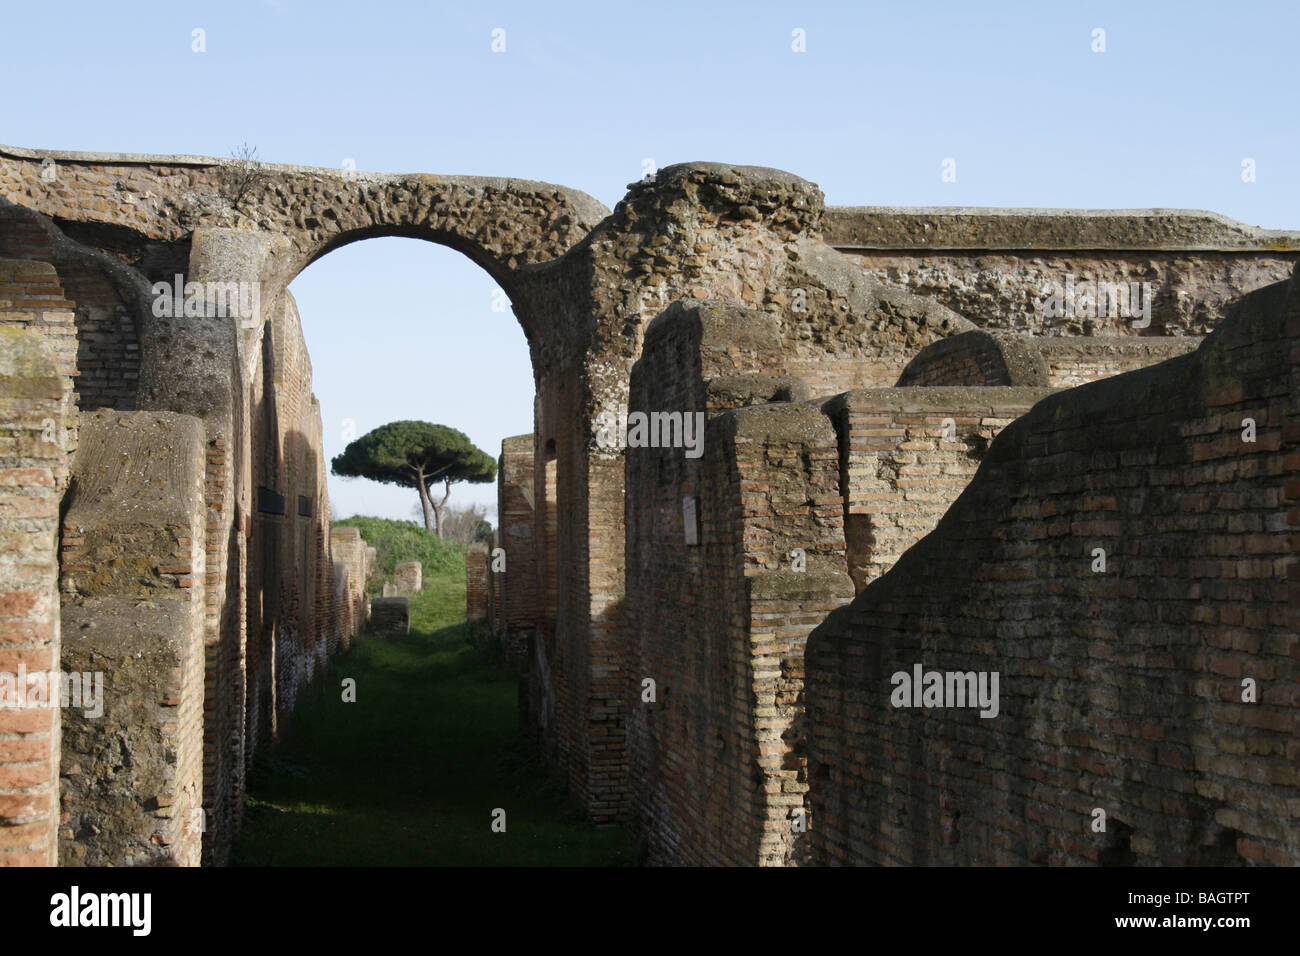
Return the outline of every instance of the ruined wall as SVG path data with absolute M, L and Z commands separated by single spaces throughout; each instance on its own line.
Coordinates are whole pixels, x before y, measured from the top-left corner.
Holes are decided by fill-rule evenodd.
M 291 583 L 294 578 L 284 552 L 284 524 L 287 520 L 287 498 L 280 492 L 283 445 L 280 410 L 276 401 L 274 340 L 276 333 L 274 320 L 265 323 L 259 358 L 251 379 L 249 411 L 253 509 L 249 517 L 247 545 L 245 648 L 244 662 L 245 678 L 244 724 L 247 743 L 244 753 L 245 774 L 252 770 L 255 752 L 267 747 L 274 740 L 280 708 L 276 706 L 280 672 L 295 673 L 296 654 L 290 656 L 288 669 L 278 667 L 275 655 L 281 623 L 282 575 Z
M 410 614 L 409 597 L 376 597 L 371 603 L 371 612 L 369 620 L 370 633 L 386 636 L 390 639 L 409 634 L 410 622 Z
M 498 537 L 493 546 L 505 550 L 506 566 L 505 572 L 490 572 L 494 609 L 492 616 L 494 631 L 508 660 L 521 663 L 527 659 L 528 634 L 536 627 L 538 615 L 538 567 L 535 559 L 536 513 L 535 449 L 533 434 L 504 438 L 498 467 Z
M 1000 430 L 1052 391 L 1048 389 L 997 387 L 971 388 L 933 387 L 849 392 L 828 402 L 824 409 L 836 424 L 839 441 L 848 571 L 858 591 L 890 568 L 906 550 L 933 528 L 973 477 L 990 442 Z
M 811 636 L 807 652 L 813 860 L 818 863 L 970 864 L 977 863 L 1295 864 L 1300 858 L 1294 822 L 1297 648 L 1295 609 L 1300 341 L 1300 293 L 1294 280 L 1247 295 L 1196 352 L 1156 366 L 1054 395 L 1001 433 L 972 483 L 935 530 Z M 931 669 L 1001 675 L 998 716 L 983 718 L 973 709 L 894 707 L 892 674 Z M 1256 682 L 1256 703 L 1243 701 L 1245 677 Z M 1096 808 L 1106 812 L 1106 832 L 1091 829 Z M 1256 421 L 1255 442 L 1243 441 L 1245 418 Z
M 638 820 L 653 864 L 779 865 L 798 861 L 804 851 L 791 821 L 808 788 L 797 721 L 802 689 L 802 640 L 827 611 L 849 599 L 853 591 L 843 569 L 842 507 L 838 491 L 838 463 L 834 430 L 819 410 L 795 405 L 765 405 L 724 413 L 709 424 L 703 460 L 687 460 L 679 449 L 628 449 L 629 486 L 642 492 L 629 505 L 628 611 L 632 624 L 628 669 L 628 745 Z M 795 546 L 806 550 L 807 570 L 792 571 L 790 553 Z M 699 525 L 695 542 L 687 537 L 692 505 Z
M 54 865 L 57 858 L 57 830 L 59 814 L 60 711 L 26 695 L 19 672 L 47 672 L 59 669 L 60 645 L 57 546 L 59 504 L 68 476 L 68 454 L 57 437 L 66 431 L 68 383 L 46 338 L 39 332 L 6 324 L 0 326 L 0 463 L 0 703 L 0 866 Z
M 300 690 L 309 684 L 329 653 L 325 629 L 317 625 L 318 562 L 329 560 L 322 545 L 328 506 L 323 490 L 326 480 L 322 448 L 319 406 L 311 392 L 312 374 L 297 308 L 292 296 L 285 292 L 271 308 L 263 332 L 261 355 L 252 380 L 252 428 L 254 507 L 249 553 L 248 645 L 246 666 L 249 676 L 247 719 L 249 741 L 260 746 L 273 738 L 278 720 L 293 710 Z
M 847 393 L 827 401 L 792 403 L 810 392 L 805 382 L 786 372 L 780 324 L 771 316 L 719 301 L 675 303 L 651 324 L 632 377 L 630 411 L 703 413 L 710 422 L 703 447 L 627 447 L 628 750 L 635 807 L 652 862 L 786 865 L 806 860 L 806 776 L 803 715 L 803 643 L 825 614 L 849 600 L 854 590 L 888 567 L 933 525 L 965 486 L 994 433 L 1051 391 L 1046 389 L 888 389 Z M 646 701 L 646 679 L 655 681 L 656 700 Z
M 863 584 L 925 530 L 967 478 L 984 441 L 1023 406 L 953 399 L 959 447 L 918 447 L 933 440 L 931 416 L 880 397 L 854 430 L 851 399 L 803 405 L 807 399 L 891 388 L 926 347 L 980 327 L 1055 336 L 1100 332 L 1145 343 L 1140 348 L 1039 344 L 1042 378 L 1010 385 L 1066 385 L 1162 357 L 1155 341 L 1206 332 L 1228 298 L 1282 276 L 1297 257 L 1296 234 L 1256 231 L 1208 214 L 829 209 L 815 185 L 774 169 L 696 163 L 666 168 L 633 188 L 612 214 L 573 189 L 515 180 L 341 172 L 181 157 L 50 154 L 0 147 L 0 253 L 52 264 L 63 286 L 42 304 L 77 336 L 75 377 L 84 402 L 193 415 L 204 424 L 205 861 L 221 862 L 239 821 L 246 767 L 281 705 L 330 651 L 343 645 L 366 615 L 364 542 L 328 527 L 319 448 L 319 420 L 287 284 L 310 262 L 349 241 L 386 234 L 424 238 L 461 250 L 502 284 L 529 339 L 536 385 L 532 480 L 534 593 L 523 712 L 594 821 L 621 820 L 635 804 L 653 823 L 657 859 L 706 859 L 700 845 L 728 858 L 797 863 L 805 851 L 788 816 L 806 805 L 801 722 L 801 639 L 822 612 L 846 598 L 850 564 Z M 629 405 L 633 370 L 657 316 L 707 300 L 746 344 L 714 348 L 685 321 L 661 343 L 659 401 L 682 387 L 716 420 L 705 457 L 671 464 L 665 450 L 604 447 L 596 439 L 598 417 Z M 154 316 L 149 286 L 180 274 L 186 282 L 259 282 L 262 306 L 252 315 Z M 1152 324 L 1077 307 L 1067 316 L 1046 315 L 1043 285 L 1072 277 L 1151 284 Z M 703 543 L 674 570 L 641 565 L 682 514 L 681 488 L 701 487 L 717 479 L 697 504 Z M 738 806 L 742 823 L 731 837 L 686 818 L 686 794 L 737 792 L 746 774 L 771 791 Z M 700 761 L 662 789 L 628 760 L 662 761 L 681 736 Z M 663 662 L 672 702 L 662 721 L 641 710 L 639 672 Z M 995 384 L 989 368 L 941 364 L 933 351 L 926 385 Z M 695 619 L 654 616 L 655 601 L 682 593 L 708 624 L 699 646 L 681 646 Z M 511 589 L 492 579 L 483 603 L 504 619 Z M 872 515 L 868 480 L 899 517 Z M 815 560 L 806 572 L 781 564 L 796 547 Z M 865 453 L 852 453 L 855 437 L 880 440 Z M 705 756 L 713 732 L 727 751 Z M 743 701 L 717 697 L 744 686 Z M 836 485 L 838 512 L 823 500 Z M 904 509 L 928 516 L 905 525 Z M 634 566 L 647 583 L 626 584 Z
M 489 568 L 487 548 L 482 544 L 470 546 L 466 554 L 466 586 L 467 620 L 472 625 L 486 622 L 488 617 Z
M 129 273 L 108 256 L 68 239 L 52 222 L 32 211 L 0 200 L 0 257 L 44 263 L 57 269 L 60 283 L 68 301 L 47 303 L 47 309 L 65 310 L 67 315 L 52 316 L 43 323 L 52 328 L 56 323 L 61 334 L 69 337 L 66 347 L 70 350 L 69 369 L 81 408 L 109 407 L 128 410 L 134 407 L 140 360 L 136 315 L 142 303 L 143 283 L 132 283 Z M 49 295 L 49 290 L 33 288 L 27 298 L 36 300 Z
M 399 593 L 418 593 L 422 588 L 422 565 L 418 560 L 408 562 L 400 562 L 395 565 L 393 576 L 394 585 Z
M 64 709 L 62 735 L 62 821 L 59 858 L 62 865 L 122 866 L 167 863 L 198 865 L 201 854 L 204 668 L 204 443 L 201 423 L 189 416 L 148 412 L 124 413 L 102 410 L 84 415 L 80 442 L 66 499 L 62 535 L 62 667 L 82 680 L 82 702 Z M 87 702 L 92 674 L 99 700 Z
M 335 599 L 334 616 L 338 623 L 338 646 L 346 650 L 350 645 L 350 638 L 358 633 L 365 624 L 369 614 L 368 581 L 374 569 L 369 562 L 369 550 L 357 528 L 344 526 L 331 528 L 331 552 L 335 575 Z
M 76 231 L 83 241 L 118 256 L 154 281 L 171 281 L 174 271 L 187 272 L 188 257 L 176 258 L 174 247 L 207 230 L 236 230 L 257 244 L 266 241 L 260 276 L 263 302 L 270 304 L 305 265 L 347 242 L 376 235 L 410 234 L 442 243 L 465 253 L 508 289 L 510 272 L 523 264 L 552 260 L 579 240 L 608 212 L 599 202 L 575 189 L 520 179 L 412 174 L 383 174 L 200 157 L 52 151 L 42 152 L 0 145 L 0 200 L 35 211 Z
M 954 369 L 950 356 L 995 352 L 996 376 L 967 361 L 963 378 L 1033 381 L 1040 387 L 889 388 L 845 393 L 822 403 L 782 404 L 809 393 L 805 382 L 788 373 L 780 327 L 771 317 L 721 302 L 677 302 L 651 324 L 632 377 L 630 411 L 703 412 L 711 419 L 703 459 L 693 459 L 680 448 L 627 448 L 628 753 L 636 819 L 653 863 L 797 864 L 807 859 L 806 723 L 803 711 L 804 640 L 823 614 L 849 600 L 839 584 L 846 568 L 858 592 L 891 568 L 903 553 L 931 530 L 967 486 L 996 434 L 1052 393 L 1050 372 L 1078 363 L 1078 375 L 1103 374 L 1186 350 L 1193 340 L 1152 339 L 1066 343 L 1056 351 L 1029 337 L 968 332 L 929 347 L 910 365 L 924 381 L 926 361 Z M 727 436 L 731 423 L 753 429 L 746 441 Z M 759 405 L 726 414 L 727 407 Z
M 1047 368 L 1049 383 L 1054 387 L 1067 388 L 1145 367 L 1193 350 L 1200 341 L 1188 336 L 1166 337 L 1053 337 L 1036 339 L 1035 344 Z
M 1191 210 L 1049 210 L 875 207 L 829 207 L 825 217 L 826 241 L 858 262 L 866 275 L 943 304 L 981 328 L 1009 329 L 1039 335 L 1203 335 L 1215 326 L 1227 305 L 1243 293 L 1286 278 L 1300 258 L 1300 234 L 1249 227 L 1213 213 Z M 1151 298 L 1150 315 L 1136 318 L 1108 308 L 1100 315 L 1080 298 L 1068 315 L 1050 315 L 1044 305 L 1053 288 L 1064 291 L 1068 283 L 1100 282 L 1147 283 Z
M 74 750 L 64 785 L 69 807 L 60 852 L 69 862 L 142 861 L 162 856 L 185 863 L 198 862 L 200 834 L 206 860 L 221 862 L 238 826 L 245 768 L 261 730 L 275 726 L 262 709 L 246 724 L 248 703 L 263 698 L 270 655 L 246 644 L 248 544 L 256 498 L 248 456 L 254 440 L 236 325 L 229 317 L 155 316 L 150 308 L 149 284 L 135 266 L 175 269 L 176 254 L 160 254 L 156 244 L 142 250 L 115 249 L 126 261 L 72 240 L 50 221 L 14 206 L 0 206 L 0 245 L 34 259 L 5 260 L 0 279 L 0 324 L 39 330 L 59 355 L 63 406 L 47 430 L 68 456 L 78 444 L 74 403 L 131 408 L 137 404 L 136 355 L 143 355 L 138 401 L 145 407 L 193 412 L 205 419 L 203 560 L 191 562 L 205 581 L 192 589 L 203 606 L 206 656 L 197 693 L 191 686 L 196 672 L 181 652 L 167 650 L 184 624 L 184 614 L 169 605 L 159 612 L 139 612 L 140 638 L 160 642 L 149 659 L 173 662 L 163 703 L 148 714 L 135 703 L 100 720 L 73 720 L 63 738 Z M 310 370 L 290 299 L 269 312 L 290 328 L 277 354 L 272 340 L 269 381 L 257 364 L 257 388 L 268 385 L 276 399 L 268 406 L 284 439 L 270 444 L 276 470 L 287 474 L 294 492 L 283 552 L 299 573 L 273 576 L 276 610 L 287 607 L 290 627 L 276 628 L 289 690 L 301 685 L 324 658 L 325 633 L 336 626 L 319 594 L 320 578 L 334 579 L 325 527 L 329 508 L 321 475 L 319 407 L 310 393 Z M 105 769 L 106 736 L 137 742 L 136 729 L 161 723 L 167 728 L 135 754 L 186 752 L 203 763 L 205 815 L 186 804 L 190 794 L 167 778 L 134 781 L 143 790 L 155 791 L 154 817 L 121 807 L 109 810 L 87 781 Z M 334 638 L 342 641 L 365 611 L 352 586 L 338 605 L 346 620 Z M 126 666 L 118 676 L 128 685 L 161 680 L 162 671 L 137 672 Z M 191 748 L 177 741 L 198 727 L 208 737 L 205 747 Z M 246 659 L 262 682 L 245 691 Z M 65 552 L 78 553 L 82 535 L 66 534 Z M 114 339 L 106 330 L 115 321 L 122 335 Z M 60 488 L 67 478 L 66 467 L 54 477 Z
M 504 588 L 501 573 L 490 573 L 487 584 L 487 622 L 490 632 L 500 640 L 503 621 Z M 490 555 L 502 546 L 502 536 L 499 528 L 494 528 L 487 546 Z M 522 663 L 527 654 L 526 650 L 529 631 L 525 630 L 519 635 L 523 645 L 517 652 L 516 663 Z
M 302 419 L 301 441 L 294 448 L 296 499 L 294 560 L 299 563 L 298 576 L 301 591 L 297 605 L 300 652 L 307 658 L 308 666 L 304 679 L 309 682 L 323 669 L 328 658 L 328 621 L 320 616 L 320 594 L 323 569 L 328 567 L 330 556 L 326 547 L 331 509 L 327 491 L 328 475 L 324 454 L 323 428 L 319 400 L 310 391 Z M 372 576 L 377 565 L 376 548 L 367 544 L 365 548 L 367 580 Z M 310 378 L 305 385 L 310 389 Z
M 247 548 L 250 525 L 250 477 L 246 464 L 250 442 L 247 403 L 242 397 L 248 379 L 239 350 L 239 328 L 229 315 L 156 315 L 146 306 L 138 315 L 141 359 L 137 409 L 192 415 L 204 424 L 204 505 L 206 510 L 204 540 L 204 640 L 205 656 L 204 719 L 204 806 L 207 827 L 203 842 L 203 863 L 223 863 L 242 816 L 245 770 L 246 643 L 245 639 Z M 121 265 L 145 282 L 132 265 Z
M 1040 342 L 1047 340 L 1009 332 L 972 330 L 933 343 L 918 352 L 905 368 L 895 384 L 899 387 L 989 386 L 1044 386 L 1050 383 L 1048 367 L 1042 356 Z
M 1195 349 L 1200 339 L 1192 336 L 1035 336 L 1002 331 L 974 330 L 935 342 L 920 351 L 907 365 L 897 383 L 898 387 L 925 386 L 1037 386 L 1072 387 L 1150 365 Z
M 784 357 L 782 370 L 805 380 L 812 394 L 833 394 L 846 388 L 893 384 L 914 351 L 937 338 L 973 327 L 945 307 L 867 279 L 858 266 L 819 240 L 824 198 L 814 185 L 780 170 L 693 162 L 659 170 L 651 181 L 633 184 L 625 200 L 581 242 L 556 261 L 522 269 L 516 278 L 516 309 L 550 316 L 550 334 L 533 347 L 538 391 L 536 489 L 541 501 L 553 448 L 556 483 L 556 624 L 552 635 L 546 620 L 534 645 L 529 707 L 537 724 L 549 726 L 556 762 L 567 772 L 572 790 L 598 821 L 621 819 L 629 807 L 625 735 L 628 632 L 623 612 L 625 561 L 625 471 L 621 449 L 596 443 L 597 420 L 627 407 L 629 378 L 647 325 L 676 300 L 715 299 L 765 313 Z M 554 716 L 542 714 L 553 700 Z
M 58 440 L 69 461 L 77 446 L 78 417 L 75 413 L 81 404 L 75 388 L 78 374 L 76 331 L 73 322 L 75 304 L 65 297 L 60 275 L 51 264 L 28 260 L 0 259 L 0 328 L 29 329 L 40 334 L 56 359 L 62 394 Z M 66 483 L 67 471 L 60 474 L 60 488 Z
M 813 624 L 853 593 L 844 572 L 843 518 L 836 437 L 830 422 L 814 407 L 765 403 L 805 396 L 807 385 L 781 372 L 779 324 L 770 316 L 720 301 L 677 302 L 652 323 L 631 381 L 630 411 L 700 415 L 708 428 L 692 446 L 684 431 L 658 435 L 660 447 L 626 447 L 627 488 L 628 754 L 636 818 L 653 864 L 779 865 L 798 861 L 804 851 L 791 823 L 808 787 L 795 723 L 802 685 L 801 644 Z M 804 548 L 808 566 L 792 572 L 790 550 Z

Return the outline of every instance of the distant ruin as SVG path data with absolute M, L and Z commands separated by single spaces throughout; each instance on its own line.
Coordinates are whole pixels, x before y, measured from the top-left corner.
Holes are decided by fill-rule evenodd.
M 0 864 L 223 864 L 240 823 L 246 772 L 302 689 L 363 622 L 373 553 L 354 528 L 330 528 L 319 408 L 290 282 L 305 266 L 343 244 L 384 234 L 421 238 L 460 250 L 501 284 L 528 339 L 536 386 L 534 432 L 502 444 L 497 533 L 467 556 L 469 619 L 487 623 L 520 669 L 522 720 L 594 822 L 631 822 L 654 864 L 1011 863 L 1300 863 L 1296 765 L 1300 491 L 1300 234 L 1258 230 L 1206 212 L 828 208 L 818 187 L 781 170 L 710 163 L 673 165 L 632 186 L 613 212 L 575 189 L 521 180 L 361 173 L 183 157 L 50 153 L 0 146 L 0 473 L 8 490 L 0 498 L 0 670 L 106 671 L 103 715 L 39 706 L 0 709 Z M 890 702 L 895 675 L 999 675 L 996 717 L 937 696 L 903 708 Z

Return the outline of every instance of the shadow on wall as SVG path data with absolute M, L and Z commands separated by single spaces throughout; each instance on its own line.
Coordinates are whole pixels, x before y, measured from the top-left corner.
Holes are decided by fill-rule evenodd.
M 830 615 L 808 641 L 814 863 L 1153 865 L 1295 864 L 1300 858 L 1300 836 L 1290 825 L 1296 770 L 1289 759 L 1297 713 L 1294 607 L 1294 457 L 1300 444 L 1300 283 L 1293 278 L 1242 297 L 1195 353 L 1051 396 L 1001 432 L 971 484 L 934 529 L 848 606 Z M 948 674 L 998 678 L 1001 705 L 988 718 L 948 690 Z M 945 697 L 894 699 L 897 677 L 919 669 L 942 674 Z

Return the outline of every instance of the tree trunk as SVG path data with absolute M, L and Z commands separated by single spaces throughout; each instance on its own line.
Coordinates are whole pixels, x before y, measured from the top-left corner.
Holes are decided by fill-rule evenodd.
M 419 492 L 423 513 L 426 532 L 434 530 L 433 518 L 431 508 L 431 500 L 425 482 L 424 475 L 422 470 L 417 470 L 417 487 Z
M 444 488 L 445 492 L 441 502 L 437 503 L 433 503 L 430 497 L 430 502 L 434 513 L 435 521 L 435 526 L 439 538 L 443 538 L 442 525 L 442 513 L 445 506 L 450 495 L 450 479 L 446 480 Z

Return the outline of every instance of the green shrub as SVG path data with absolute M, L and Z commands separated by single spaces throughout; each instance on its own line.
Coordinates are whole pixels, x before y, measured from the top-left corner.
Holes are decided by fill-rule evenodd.
M 391 581 L 396 563 L 419 560 L 423 567 L 423 576 L 426 581 L 434 577 L 459 576 L 462 580 L 465 572 L 465 552 L 463 546 L 454 541 L 440 539 L 420 526 L 410 522 L 372 517 L 356 516 L 334 522 L 334 526 L 357 527 L 367 544 L 377 549 L 377 566 L 370 582 L 371 594 L 380 594 L 384 581 Z

